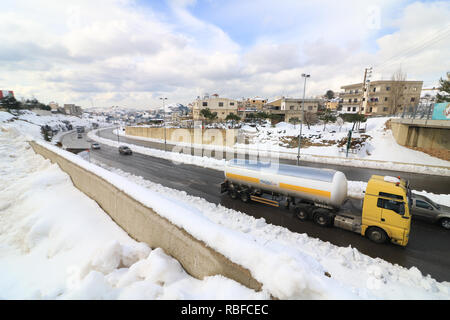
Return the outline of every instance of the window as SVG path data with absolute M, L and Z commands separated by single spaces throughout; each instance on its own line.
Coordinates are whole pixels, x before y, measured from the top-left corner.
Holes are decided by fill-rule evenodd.
M 373 90 L 373 92 L 376 92 L 376 87 L 374 87 Z
M 399 201 L 394 200 L 390 200 L 386 199 L 378 198 L 377 205 L 377 207 L 382 208 L 387 210 L 391 210 L 401 215 L 404 215 L 405 211 L 404 203 Z
M 351 103 L 351 99 L 348 99 L 348 102 Z
M 223 107 L 224 103 L 223 105 L 223 102 L 219 102 L 218 105 L 219 107 Z
M 388 110 L 387 106 L 386 108 L 385 106 L 383 109 L 384 112 L 387 112 Z
M 207 106 L 209 104 L 207 102 L 203 102 L 202 105 L 203 106 Z
M 355 91 L 356 95 L 359 91 L 357 88 Z
M 388 86 L 386 87 L 386 91 L 390 91 L 391 88 Z
M 351 107 L 347 107 L 347 111 L 350 111 L 351 109 Z
M 384 101 L 388 101 L 388 97 L 386 97 L 385 96 Z
M 352 111 L 356 111 L 356 107 L 354 107 L 353 106 Z
M 363 100 L 361 101 L 365 101 L 365 97 L 361 99 Z
M 313 110 L 313 106 L 308 106 L 308 110 Z
M 355 103 L 358 101 L 356 97 L 354 100 Z
M 234 106 L 234 102 L 230 102 L 230 106 Z
M 414 102 L 415 100 L 415 98 L 413 96 L 411 99 L 411 102 Z
M 426 202 L 425 201 L 417 200 L 416 201 L 416 207 L 430 210 L 433 210 L 432 206 Z
M 290 110 L 294 110 L 295 107 L 294 106 L 290 106 Z

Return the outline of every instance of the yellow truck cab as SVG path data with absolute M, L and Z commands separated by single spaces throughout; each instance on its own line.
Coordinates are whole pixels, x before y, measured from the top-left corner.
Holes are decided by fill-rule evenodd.
M 405 247 L 408 243 L 411 221 L 409 198 L 410 200 L 410 191 L 406 181 L 402 179 L 393 177 L 373 175 L 367 185 L 364 198 L 362 213 L 361 235 L 367 236 L 372 240 L 376 242 L 383 242 L 389 239 L 394 243 Z

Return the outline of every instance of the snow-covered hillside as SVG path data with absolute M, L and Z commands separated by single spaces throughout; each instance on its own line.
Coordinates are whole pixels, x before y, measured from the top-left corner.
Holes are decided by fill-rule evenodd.
M 0 124 L 0 299 L 265 299 L 269 298 L 266 292 L 257 293 L 229 279 L 219 276 L 208 277 L 203 280 L 198 280 L 188 275 L 177 261 L 166 255 L 160 248 L 150 249 L 145 243 L 139 243 L 129 237 L 96 203 L 74 187 L 69 176 L 60 170 L 58 166 L 34 153 L 21 132 L 12 126 L 5 127 Z
M 363 133 L 353 132 L 352 137 L 355 141 L 354 153 L 350 152 L 348 157 L 353 158 L 399 162 L 417 164 L 433 165 L 450 167 L 450 161 L 446 161 L 429 155 L 425 153 L 407 148 L 400 145 L 396 142 L 391 130 L 387 129 L 385 125 L 389 118 L 383 117 L 378 118 L 370 118 L 361 127 L 367 130 Z M 346 144 L 348 132 L 352 127 L 352 123 L 345 123 L 341 126 L 334 124 L 327 124 L 324 131 L 324 125 L 314 125 L 309 128 L 305 125 L 302 126 L 301 154 L 308 155 L 346 157 Z M 277 124 L 274 128 L 269 125 L 252 127 L 247 125 L 242 128 L 243 136 L 248 136 L 250 139 L 250 148 L 265 150 L 277 150 L 281 152 L 297 152 L 297 142 L 300 129 L 300 124 L 295 125 L 288 123 L 282 122 Z M 237 146 L 243 146 L 241 143 Z

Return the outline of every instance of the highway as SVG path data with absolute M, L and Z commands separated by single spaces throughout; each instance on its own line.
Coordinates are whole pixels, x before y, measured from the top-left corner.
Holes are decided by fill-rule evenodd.
M 349 181 L 368 181 L 373 174 L 380 175 L 400 176 L 410 182 L 413 190 L 430 192 L 438 194 L 450 194 L 450 177 L 413 173 L 386 170 L 362 168 L 347 166 L 301 161 L 299 165 L 320 168 L 329 168 L 343 172 Z M 160 143 L 133 139 L 126 137 L 120 136 L 119 141 L 121 142 L 164 150 L 164 143 Z M 103 138 L 118 141 L 117 135 L 113 134 L 113 129 L 108 129 L 104 130 L 98 131 L 98 135 Z M 222 152 L 216 154 L 212 151 L 212 156 L 218 159 L 222 159 L 227 155 Z M 280 163 L 292 164 L 296 164 L 296 160 L 279 159 Z M 175 146 L 169 143 L 167 145 L 167 150 L 171 150 Z M 201 150 L 191 150 L 191 153 L 198 152 L 201 154 Z
M 374 258 L 378 257 L 392 263 L 408 268 L 415 266 L 425 275 L 429 274 L 438 281 L 450 281 L 450 232 L 438 226 L 417 220 L 412 221 L 410 241 L 405 248 L 388 243 L 382 245 L 376 244 L 358 234 L 335 228 L 322 228 L 310 221 L 302 222 L 295 218 L 292 211 L 280 208 L 269 207 L 259 203 L 244 203 L 238 200 L 231 200 L 226 194 L 220 195 L 220 184 L 224 178 L 222 172 L 190 165 L 180 164 L 175 164 L 168 160 L 135 153 L 130 156 L 119 155 L 117 148 L 110 147 L 102 144 L 100 150 L 91 150 L 91 158 L 122 170 L 174 189 L 186 191 L 188 194 L 201 197 L 210 202 L 243 212 L 258 218 L 262 217 L 269 223 L 281 226 L 298 233 L 305 233 L 309 236 L 326 241 L 338 246 L 351 246 L 363 253 Z M 445 183 L 449 184 L 447 176 Z M 358 180 L 353 177 L 348 180 Z M 369 169 L 370 174 L 374 173 Z M 414 178 L 414 174 L 410 175 Z

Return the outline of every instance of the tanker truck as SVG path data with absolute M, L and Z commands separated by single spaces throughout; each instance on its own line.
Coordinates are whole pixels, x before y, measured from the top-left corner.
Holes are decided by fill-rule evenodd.
M 312 220 L 322 227 L 336 227 L 355 232 L 377 243 L 382 243 L 388 241 L 403 246 L 407 246 L 410 230 L 411 218 L 409 209 L 410 205 L 411 193 L 408 181 L 397 177 L 372 175 L 368 182 L 363 199 L 356 200 L 347 197 L 347 180 L 343 172 L 327 169 L 323 169 L 282 164 L 264 163 L 253 161 L 237 159 L 232 159 L 226 163 L 224 171 L 225 180 L 221 185 L 221 193 L 227 192 L 232 199 L 240 199 L 244 202 L 256 201 L 270 206 L 292 208 L 295 215 L 302 221 Z

